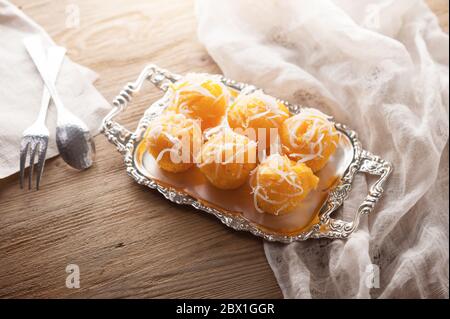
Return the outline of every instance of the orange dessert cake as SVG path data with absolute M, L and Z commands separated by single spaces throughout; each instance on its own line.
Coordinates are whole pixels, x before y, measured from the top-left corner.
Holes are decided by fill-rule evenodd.
M 240 129 L 244 131 L 250 128 L 255 133 L 254 136 L 260 143 L 262 138 L 257 129 L 263 129 L 264 136 L 266 149 L 270 146 L 270 128 L 275 129 L 275 133 L 289 116 L 289 112 L 286 106 L 282 103 L 277 101 L 275 98 L 265 94 L 259 90 L 249 94 L 240 94 L 234 101 L 227 113 L 228 122 L 230 127 L 234 129 Z M 252 137 L 247 134 L 247 136 Z
M 230 129 L 223 129 L 210 137 L 202 148 L 201 154 L 201 159 L 197 160 L 199 169 L 211 183 L 218 188 L 223 189 L 234 189 L 239 187 L 247 181 L 250 173 L 256 166 L 256 143 L 245 136 L 235 133 Z
M 339 134 L 327 115 L 315 109 L 307 108 L 302 110 L 299 114 L 293 116 L 286 120 L 281 126 L 280 135 L 283 151 L 294 161 L 298 163 L 304 163 L 311 168 L 315 173 L 326 165 L 331 155 L 333 155 L 337 147 L 339 139 Z
M 166 171 L 176 173 L 186 171 L 194 165 L 193 158 L 195 149 L 200 149 L 201 141 L 201 131 L 199 126 L 195 120 L 188 118 L 182 114 L 170 112 L 165 112 L 151 122 L 146 132 L 145 137 L 149 153 L 155 158 L 157 163 L 160 168 Z
M 189 74 L 181 80 L 175 83 L 170 87 L 171 93 L 171 99 L 169 109 L 185 115 L 190 118 L 201 120 L 201 126 L 202 130 L 216 126 L 220 124 L 226 112 L 227 107 L 230 101 L 231 94 L 227 87 L 215 77 L 198 74 Z
M 310 191 L 316 188 L 320 179 L 315 176 L 310 168 L 302 163 L 296 163 L 290 160 L 286 155 L 274 154 L 266 158 L 251 175 L 251 184 L 253 192 L 254 205 L 259 212 L 263 212 L 275 215 L 282 215 L 290 212 L 308 195 Z

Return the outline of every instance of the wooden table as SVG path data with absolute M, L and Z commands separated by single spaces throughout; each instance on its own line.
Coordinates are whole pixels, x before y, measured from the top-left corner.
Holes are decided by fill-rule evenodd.
M 96 136 L 98 152 L 95 166 L 84 172 L 75 172 L 68 168 L 60 158 L 47 161 L 40 192 L 19 190 L 17 174 L 0 182 L 0 297 L 36 297 L 51 298 L 74 297 L 92 297 L 111 298 L 115 297 L 270 298 L 280 298 L 282 295 L 265 257 L 261 240 L 245 233 L 231 231 L 212 217 L 188 207 L 182 207 L 169 203 L 158 194 L 138 185 L 125 174 L 122 158 L 103 136 Z M 152 62 L 178 73 L 197 71 L 220 73 L 219 69 L 196 38 L 196 27 L 192 1 L 144 0 L 100 0 L 44 1 L 14 0 L 13 2 L 47 30 L 57 43 L 68 48 L 68 54 L 75 61 L 96 70 L 101 75 L 96 86 L 108 100 L 112 100 L 124 83 L 134 79 L 145 64 Z M 137 99 L 121 119 L 121 123 L 133 129 L 145 109 L 160 94 L 154 90 Z M 81 273 L 79 289 L 66 289 L 67 264 L 78 264 Z M 448 31 L 448 2 L 444 0 L 428 0 L 439 16 L 443 27 Z M 72 16 L 79 9 L 80 25 L 74 28 Z

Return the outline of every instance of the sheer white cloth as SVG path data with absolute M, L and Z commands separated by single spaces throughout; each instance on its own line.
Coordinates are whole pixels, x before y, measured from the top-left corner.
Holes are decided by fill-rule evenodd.
M 318 108 L 358 132 L 365 148 L 393 163 L 394 172 L 389 181 L 384 197 L 371 215 L 364 217 L 358 230 L 347 240 L 311 240 L 287 245 L 264 242 L 266 255 L 286 298 L 441 298 L 449 296 L 449 182 L 448 178 L 449 38 L 440 28 L 434 15 L 422 1 L 414 0 L 361 1 L 343 0 L 328 1 L 290 0 L 239 0 L 219 1 L 197 0 L 198 37 L 227 77 L 257 85 L 274 95 L 292 102 Z M 343 206 L 344 217 L 353 215 L 372 180 L 358 174 L 351 198 Z M 372 264 L 378 265 L 379 275 L 372 271 Z M 368 284 L 370 275 L 374 275 L 372 285 Z

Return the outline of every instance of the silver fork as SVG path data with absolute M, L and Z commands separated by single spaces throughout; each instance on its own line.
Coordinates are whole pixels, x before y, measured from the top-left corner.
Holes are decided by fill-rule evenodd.
M 48 129 L 45 123 L 47 112 L 50 100 L 50 95 L 46 87 L 44 86 L 40 109 L 36 121 L 23 132 L 20 148 L 20 187 L 23 188 L 25 171 L 25 167 L 28 150 L 30 154 L 29 163 L 29 169 L 28 186 L 30 190 L 32 187 L 32 179 L 36 153 L 38 153 L 37 173 L 36 182 L 36 189 L 39 189 L 40 180 L 43 172 L 46 154 L 48 145 L 49 133 Z M 60 68 L 66 52 L 66 49 L 58 46 L 53 46 L 47 50 L 47 62 L 52 82 L 55 82 Z

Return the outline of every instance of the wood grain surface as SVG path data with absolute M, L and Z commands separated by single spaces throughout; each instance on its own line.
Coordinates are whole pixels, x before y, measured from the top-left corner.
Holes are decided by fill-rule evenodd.
M 0 182 L 0 297 L 7 298 L 25 297 L 30 298 L 129 298 L 134 297 L 167 298 L 281 298 L 282 295 L 265 257 L 261 240 L 246 233 L 231 231 L 212 217 L 188 207 L 180 207 L 165 200 L 161 195 L 136 184 L 125 172 L 122 158 L 102 135 L 95 138 L 98 150 L 96 164 L 90 169 L 81 173 L 70 170 L 60 158 L 47 160 L 41 191 L 23 191 L 19 189 L 17 174 Z M 95 70 L 101 76 L 95 85 L 110 102 L 125 83 L 133 80 L 145 65 L 151 62 L 178 73 L 193 71 L 220 73 L 219 69 L 196 38 L 196 25 L 192 1 L 146 0 L 69 0 L 65 1 L 13 0 L 15 4 L 47 30 L 57 43 L 67 48 L 69 56 L 75 61 Z M 127 127 L 134 128 L 146 107 L 159 96 L 159 92 L 151 90 L 138 98 L 119 121 Z M 78 264 L 81 272 L 80 289 L 68 289 L 65 285 L 67 264 Z M 448 30 L 448 0 L 428 0 L 429 4 L 438 15 L 443 28 Z M 74 10 L 80 10 L 80 25 L 74 27 L 69 19 Z

